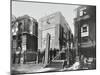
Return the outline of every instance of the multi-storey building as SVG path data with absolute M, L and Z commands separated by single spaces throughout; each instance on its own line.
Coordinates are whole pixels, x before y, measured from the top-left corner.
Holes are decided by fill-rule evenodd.
M 20 55 L 19 59 L 20 57 L 19 62 L 23 61 L 22 62 L 22 64 L 25 60 L 27 62 L 36 60 L 37 53 L 38 43 L 38 25 L 37 21 L 33 18 L 29 16 L 25 15 L 20 17 L 19 16 L 16 20 L 16 24 L 17 22 L 16 29 L 15 27 L 11 29 L 13 30 L 11 31 L 15 31 L 17 29 L 15 41 L 16 39 L 16 41 L 17 42 L 12 45 L 16 44 L 16 52 L 18 52 L 18 50 L 20 54 L 18 55 Z
M 69 26 L 64 17 L 60 12 L 55 12 L 57 13 L 54 13 L 45 17 L 44 17 L 39 20 L 39 24 L 41 32 L 41 35 L 42 33 L 40 40 L 41 38 L 40 46 L 40 48 L 41 46 L 40 51 L 45 51 L 46 47 L 46 38 L 48 37 L 46 37 L 49 32 L 50 36 L 50 50 L 54 51 L 56 51 L 52 53 L 54 53 L 54 57 L 53 58 L 57 56 L 57 54 L 60 54 L 58 53 L 64 49 L 67 49 L 65 50 L 70 49 L 72 48 L 70 47 L 72 43 L 73 35 Z M 63 57 L 62 58 L 63 60 Z
M 15 62 L 15 58 L 14 57 L 17 47 L 17 32 L 18 30 L 17 25 L 16 18 L 13 14 L 12 16 L 11 23 L 11 55 L 12 61 L 10 62 L 14 63 Z
M 78 7 L 76 10 L 76 16 L 74 20 L 75 22 L 75 34 L 76 48 L 76 54 L 80 56 L 83 55 L 88 58 L 88 57 L 92 57 L 95 58 L 96 56 L 96 6 L 80 6 L 82 7 Z

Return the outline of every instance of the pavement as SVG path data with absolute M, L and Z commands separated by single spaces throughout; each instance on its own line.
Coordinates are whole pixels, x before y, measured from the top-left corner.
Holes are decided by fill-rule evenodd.
M 67 71 L 78 70 L 82 70 L 89 69 L 87 65 L 84 69 L 84 67 L 80 68 L 80 63 L 78 62 L 76 62 L 71 66 L 67 68 L 64 68 L 60 65 L 63 63 L 54 63 L 54 62 L 46 66 L 43 64 L 15 64 L 11 66 L 12 74 L 12 75 L 21 74 L 31 74 L 36 73 L 49 72 L 56 72 Z M 90 64 L 90 66 L 91 66 L 91 65 Z
M 60 68 L 56 68 L 52 67 L 53 68 L 49 67 L 45 67 L 45 65 L 43 64 L 14 64 L 14 66 L 13 64 L 11 68 L 12 74 L 16 75 L 14 74 L 29 74 L 27 73 L 31 74 L 29 73 L 35 73 L 48 72 L 59 71 Z
M 11 68 L 12 72 L 13 73 L 33 73 L 41 69 L 43 69 L 44 65 L 45 64 L 14 64 L 14 66 L 13 64 Z
M 46 66 L 43 64 L 15 64 L 11 66 L 12 74 L 15 74 L 13 75 L 18 74 L 29 74 L 27 73 L 31 74 L 29 73 L 35 73 L 48 72 L 56 72 L 60 71 L 71 70 L 67 68 L 63 68 L 61 64 L 63 63 L 51 63 L 51 64 Z

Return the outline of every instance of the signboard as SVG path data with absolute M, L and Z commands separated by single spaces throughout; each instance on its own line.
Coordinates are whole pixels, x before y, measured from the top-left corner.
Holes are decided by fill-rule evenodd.
M 81 37 L 89 36 L 89 32 L 83 32 L 85 33 L 81 33 Z

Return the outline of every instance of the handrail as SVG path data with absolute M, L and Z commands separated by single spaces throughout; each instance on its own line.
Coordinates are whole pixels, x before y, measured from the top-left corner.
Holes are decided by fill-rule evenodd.
M 54 57 L 52 61 L 53 61 L 65 50 L 61 50 L 57 55 L 57 56 Z

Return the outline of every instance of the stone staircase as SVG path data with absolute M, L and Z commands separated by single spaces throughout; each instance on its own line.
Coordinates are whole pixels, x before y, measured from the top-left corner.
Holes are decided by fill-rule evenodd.
M 54 60 L 56 61 L 52 61 L 45 67 L 54 68 L 63 68 L 63 65 L 64 61 L 60 60 Z

